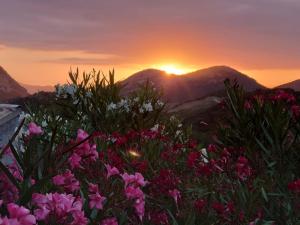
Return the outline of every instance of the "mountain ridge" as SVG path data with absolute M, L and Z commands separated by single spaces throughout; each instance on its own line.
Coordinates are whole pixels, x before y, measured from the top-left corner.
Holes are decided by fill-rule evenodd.
M 17 81 L 13 79 L 5 69 L 1 66 L 0 67 L 0 101 L 6 101 L 10 99 L 21 97 L 25 97 L 29 95 L 29 94 L 25 88 L 20 85 Z
M 140 84 L 144 83 L 148 80 L 152 82 L 155 88 L 163 89 L 166 101 L 173 103 L 181 103 L 201 98 L 217 92 L 225 90 L 224 83 L 225 79 L 235 80 L 248 91 L 253 91 L 257 89 L 265 89 L 265 87 L 252 78 L 228 66 L 215 66 L 180 75 L 168 74 L 164 71 L 155 69 L 148 69 L 140 71 L 120 82 L 123 86 L 122 93 L 125 95 L 138 88 Z
M 294 89 L 296 91 L 300 91 L 300 79 L 299 79 L 292 81 L 278 86 L 275 88 L 287 88 Z
M 29 94 L 33 94 L 41 91 L 49 92 L 53 92 L 55 89 L 55 87 L 50 85 L 33 85 L 29 84 L 19 83 L 20 85 L 26 89 Z

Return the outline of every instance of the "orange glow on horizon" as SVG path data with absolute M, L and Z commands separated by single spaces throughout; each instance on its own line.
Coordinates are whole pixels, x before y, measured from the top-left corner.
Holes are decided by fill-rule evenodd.
M 182 67 L 175 64 L 165 64 L 167 65 L 163 65 L 156 67 L 159 69 L 164 71 L 169 74 L 180 75 L 190 72 L 190 70 L 189 69 L 181 68 Z
M 162 57 L 158 55 L 133 63 L 119 61 L 118 56 L 110 54 L 100 54 L 81 51 L 74 51 L 60 50 L 52 51 L 27 49 L 23 48 L 16 48 L 0 45 L 0 65 L 16 80 L 21 83 L 35 85 L 54 85 L 58 83 L 66 83 L 68 79 L 68 73 L 71 67 L 73 69 L 79 68 L 80 72 L 84 71 L 88 72 L 95 68 L 96 70 L 100 69 L 105 75 L 110 70 L 115 68 L 116 80 L 124 80 L 129 76 L 139 71 L 149 68 L 154 68 L 162 70 L 169 74 L 180 75 L 212 66 L 217 65 L 227 65 L 255 79 L 261 84 L 267 87 L 274 87 L 300 78 L 300 69 L 296 68 L 247 69 L 247 67 L 230 61 L 215 60 L 211 62 L 207 62 L 202 58 L 199 59 L 200 63 L 187 59 L 176 57 L 175 52 L 173 57 L 168 57 L 162 53 Z

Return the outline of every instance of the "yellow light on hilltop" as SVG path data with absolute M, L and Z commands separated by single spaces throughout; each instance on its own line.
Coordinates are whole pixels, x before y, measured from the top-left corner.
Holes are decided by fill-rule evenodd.
M 187 70 L 179 68 L 178 66 L 171 64 L 167 64 L 169 65 L 163 65 L 158 68 L 164 71 L 169 74 L 181 75 L 187 72 Z

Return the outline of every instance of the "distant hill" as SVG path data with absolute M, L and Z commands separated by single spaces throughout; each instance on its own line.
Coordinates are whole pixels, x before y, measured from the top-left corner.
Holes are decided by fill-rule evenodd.
M 248 76 L 236 70 L 226 66 L 215 66 L 209 68 L 200 70 L 182 75 L 170 75 L 163 71 L 155 69 L 147 69 L 134 74 L 121 82 L 124 86 L 122 93 L 127 94 L 138 88 L 140 84 L 144 83 L 148 80 L 152 82 L 156 88 L 163 89 L 165 100 L 171 103 L 181 103 L 198 99 L 215 94 L 216 93 L 224 91 L 224 80 L 227 79 L 235 80 L 248 91 L 253 91 L 259 89 L 264 89 L 266 88 Z
M 21 97 L 25 97 L 29 95 L 26 89 L 23 87 L 10 76 L 7 71 L 5 71 L 0 65 L 0 102 L 2 102 L 7 101 L 7 100 Z
M 21 83 L 22 86 L 27 90 L 29 94 L 32 94 L 43 91 L 46 92 L 53 92 L 55 88 L 53 87 L 55 86 L 45 85 L 47 86 L 35 85 L 25 84 Z
M 275 88 L 287 88 L 294 89 L 296 91 L 300 91 L 300 79 L 294 81 L 284 84 L 283 84 Z

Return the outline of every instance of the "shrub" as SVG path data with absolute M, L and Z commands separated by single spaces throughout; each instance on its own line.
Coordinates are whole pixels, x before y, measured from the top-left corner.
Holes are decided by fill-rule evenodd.
M 46 107 L 33 110 L 21 125 L 16 134 L 24 127 L 20 140 L 22 148 L 16 147 L 14 136 L 6 147 L 1 151 L 0 174 L 1 223 L 6 224 L 13 220 L 18 220 L 19 224 L 97 224 L 187 224 L 299 224 L 300 189 L 299 172 L 299 157 L 297 153 L 299 146 L 299 113 L 298 100 L 293 94 L 282 92 L 248 95 L 236 84 L 226 83 L 228 96 L 226 104 L 231 113 L 228 122 L 220 128 L 219 141 L 205 147 L 190 138 L 188 130 L 178 119 L 166 113 L 160 99 L 160 94 L 148 83 L 130 96 L 121 96 L 118 84 L 114 84 L 112 72 L 108 80 L 94 72 L 90 75 L 84 75 L 83 80 L 79 81 L 78 72 L 70 75 L 72 83 L 62 87 L 57 87 L 57 99 Z M 15 209 L 16 213 L 11 213 L 11 208 Z

